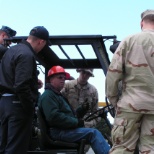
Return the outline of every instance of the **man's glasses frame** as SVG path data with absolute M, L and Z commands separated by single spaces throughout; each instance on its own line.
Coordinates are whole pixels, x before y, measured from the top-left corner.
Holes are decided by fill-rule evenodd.
M 66 76 L 64 75 L 57 75 L 56 78 L 61 80 L 63 80 L 61 79 L 66 80 Z

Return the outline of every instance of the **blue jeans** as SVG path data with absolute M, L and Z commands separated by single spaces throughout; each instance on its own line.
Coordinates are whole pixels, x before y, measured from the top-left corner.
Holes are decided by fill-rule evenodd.
M 83 139 L 86 139 L 86 142 L 91 145 L 92 148 L 95 153 L 96 154 L 108 154 L 110 149 L 110 147 L 102 135 L 97 129 L 91 128 L 75 128 L 77 129 L 64 130 L 54 129 L 50 129 L 50 137 L 55 140 L 60 140 L 70 142 L 79 142 Z

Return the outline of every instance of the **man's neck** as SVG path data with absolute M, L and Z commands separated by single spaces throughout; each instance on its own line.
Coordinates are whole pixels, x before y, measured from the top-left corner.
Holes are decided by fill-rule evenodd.
M 78 84 L 80 84 L 80 86 L 84 86 L 88 83 L 86 82 L 82 82 L 81 80 L 77 79 Z
M 147 30 L 154 30 L 154 24 L 149 23 L 145 23 L 145 21 L 142 28 L 142 30 L 146 29 Z

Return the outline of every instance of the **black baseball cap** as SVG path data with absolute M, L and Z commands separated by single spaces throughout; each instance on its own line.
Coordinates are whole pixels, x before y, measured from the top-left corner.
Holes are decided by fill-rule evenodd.
M 51 43 L 49 39 L 49 33 L 47 29 L 43 26 L 38 26 L 34 27 L 30 32 L 30 35 L 37 37 L 41 39 L 46 40 L 49 46 L 51 45 Z
M 0 30 L 6 32 L 6 34 L 9 36 L 7 37 L 12 37 L 16 35 L 16 31 L 7 26 L 2 26 L 2 28 Z

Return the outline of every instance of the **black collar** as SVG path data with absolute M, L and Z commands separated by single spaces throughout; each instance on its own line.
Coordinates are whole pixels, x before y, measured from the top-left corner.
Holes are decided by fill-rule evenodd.
M 34 55 L 36 55 L 36 53 L 33 49 L 30 43 L 25 40 L 23 40 L 22 39 L 21 44 L 25 44 L 26 45 L 30 48 Z

